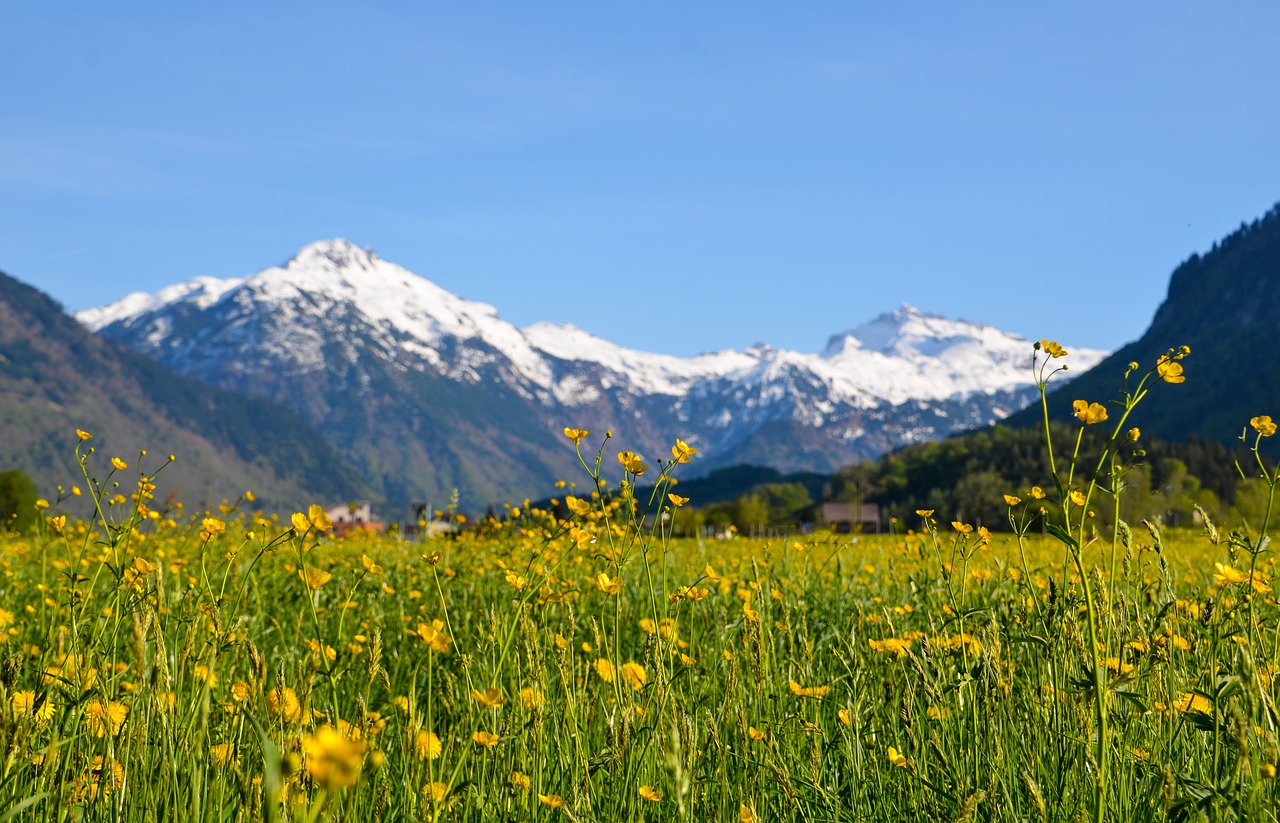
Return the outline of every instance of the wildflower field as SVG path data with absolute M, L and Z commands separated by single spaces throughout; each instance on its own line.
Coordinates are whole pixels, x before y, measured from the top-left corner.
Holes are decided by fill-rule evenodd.
M 1008 529 L 997 533 L 924 510 L 908 532 L 886 536 L 815 534 L 764 541 L 671 539 L 661 513 L 688 504 L 672 481 L 697 451 L 677 439 L 668 461 L 609 451 L 610 435 L 566 428 L 585 472 L 546 507 L 511 506 L 499 521 L 424 540 L 361 533 L 335 539 L 321 508 L 275 516 L 255 511 L 251 495 L 201 513 L 152 499 L 159 464 L 96 456 L 89 431 L 70 437 L 85 472 L 81 482 L 47 501 L 36 533 L 0 536 L 4 576 L 0 820 L 718 820 L 1275 820 L 1280 629 L 1265 522 L 1172 532 L 1110 518 L 1140 436 L 1123 418 L 1155 383 L 1180 383 L 1183 352 L 1170 353 L 1115 407 L 1077 403 L 1080 426 L 1116 425 L 1102 455 L 1064 454 L 1043 487 L 1007 490 Z M 1253 449 L 1277 427 L 1262 415 L 1252 421 Z M 634 482 L 656 476 L 653 494 L 635 500 Z M 1275 488 L 1275 475 L 1260 457 L 1251 469 Z M 1057 356 L 1045 341 L 1040 381 Z

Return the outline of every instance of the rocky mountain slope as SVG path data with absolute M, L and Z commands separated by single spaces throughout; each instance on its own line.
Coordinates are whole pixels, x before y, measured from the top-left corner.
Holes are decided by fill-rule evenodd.
M 112 455 L 127 461 L 131 469 L 115 478 L 127 494 L 137 478 L 137 456 L 143 448 L 150 452 L 146 465 L 157 466 L 171 452 L 179 458 L 156 478 L 158 500 L 173 493 L 190 506 L 236 498 L 250 487 L 264 506 L 280 510 L 324 501 L 353 499 L 370 491 L 327 441 L 293 412 L 270 402 L 217 388 L 175 372 L 114 342 L 92 335 L 46 294 L 0 273 L 0 465 L 0 469 L 20 468 L 35 479 L 44 495 L 53 497 L 55 486 L 87 486 L 75 461 L 76 427 L 94 433 L 93 477 L 106 477 Z

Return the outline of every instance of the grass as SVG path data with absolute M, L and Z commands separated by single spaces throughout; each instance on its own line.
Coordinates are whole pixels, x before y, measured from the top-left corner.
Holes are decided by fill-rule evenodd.
M 1276 559 L 1263 538 L 1213 529 L 1165 533 L 1154 525 L 1132 529 L 1097 515 L 1124 469 L 1114 460 L 1081 481 L 1074 456 L 1049 490 L 1009 489 L 1010 534 L 937 521 L 925 511 L 915 531 L 881 537 L 821 534 L 768 542 L 672 540 L 662 529 L 662 512 L 682 503 L 670 480 L 694 451 L 678 440 L 650 499 L 632 500 L 633 482 L 650 468 L 628 451 L 619 456 L 621 484 L 608 483 L 604 441 L 582 463 L 591 484 L 611 494 L 563 494 L 554 511 L 508 508 L 500 522 L 421 542 L 364 534 L 335 540 L 319 507 L 284 520 L 253 511 L 250 497 L 197 514 L 152 500 L 154 470 L 135 476 L 118 460 L 99 481 L 85 432 L 77 450 L 89 492 L 60 494 L 33 534 L 0 536 L 0 621 L 7 643 L 0 671 L 0 820 L 737 820 L 1275 820 L 1280 617 L 1270 585 Z M 1044 530 L 1027 526 L 1044 504 Z M 565 431 L 580 449 L 589 433 Z

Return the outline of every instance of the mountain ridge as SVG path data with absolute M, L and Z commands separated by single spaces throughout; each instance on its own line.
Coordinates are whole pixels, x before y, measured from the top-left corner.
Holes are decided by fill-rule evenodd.
M 690 358 L 626 349 L 569 324 L 536 323 L 521 329 L 504 321 L 492 305 L 468 301 L 343 239 L 311 243 L 286 263 L 243 278 L 199 278 L 146 295 L 136 293 L 76 316 L 90 328 L 213 385 L 262 395 L 290 406 L 327 433 L 331 443 L 349 445 L 387 498 L 405 495 L 439 499 L 459 474 L 466 492 L 491 500 L 521 491 L 515 483 L 546 483 L 575 471 L 576 459 L 558 431 L 567 425 L 619 431 L 619 447 L 660 456 L 677 436 L 703 450 L 702 472 L 762 455 L 787 455 L 786 443 L 800 447 L 784 470 L 829 470 L 916 441 L 999 420 L 1031 399 L 1030 342 L 981 324 L 950 320 L 905 306 L 831 336 L 824 351 L 810 354 L 764 346 L 704 353 Z M 429 470 L 386 456 L 392 442 L 434 468 Z M 536 465 L 518 465 L 492 448 L 499 440 L 502 452 L 523 451 Z M 1102 352 L 1081 350 L 1074 359 L 1085 366 L 1101 358 Z M 497 464 L 468 465 L 479 455 Z M 466 408 L 486 411 L 468 419 Z

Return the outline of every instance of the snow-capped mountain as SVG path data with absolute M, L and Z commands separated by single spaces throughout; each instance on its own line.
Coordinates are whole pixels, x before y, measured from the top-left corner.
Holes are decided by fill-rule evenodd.
M 574 456 L 559 432 L 565 425 L 614 430 L 618 447 L 660 457 L 676 436 L 702 449 L 701 470 L 744 461 L 825 471 L 899 446 L 994 422 L 1025 405 L 1036 394 L 1029 377 L 1031 347 L 1027 340 L 986 326 L 924 313 L 908 305 L 832 337 L 822 353 L 803 353 L 762 346 L 684 358 L 625 349 L 572 326 L 540 323 L 521 329 L 502 320 L 494 307 L 463 299 L 342 239 L 311 244 L 286 264 L 240 279 L 196 278 L 149 295 L 138 293 L 76 315 L 87 326 L 211 384 L 267 396 L 296 408 L 354 457 L 389 499 L 437 498 L 453 486 L 486 499 L 540 494 L 549 478 L 572 477 Z M 1071 364 L 1081 371 L 1103 358 L 1105 351 L 1072 350 Z

